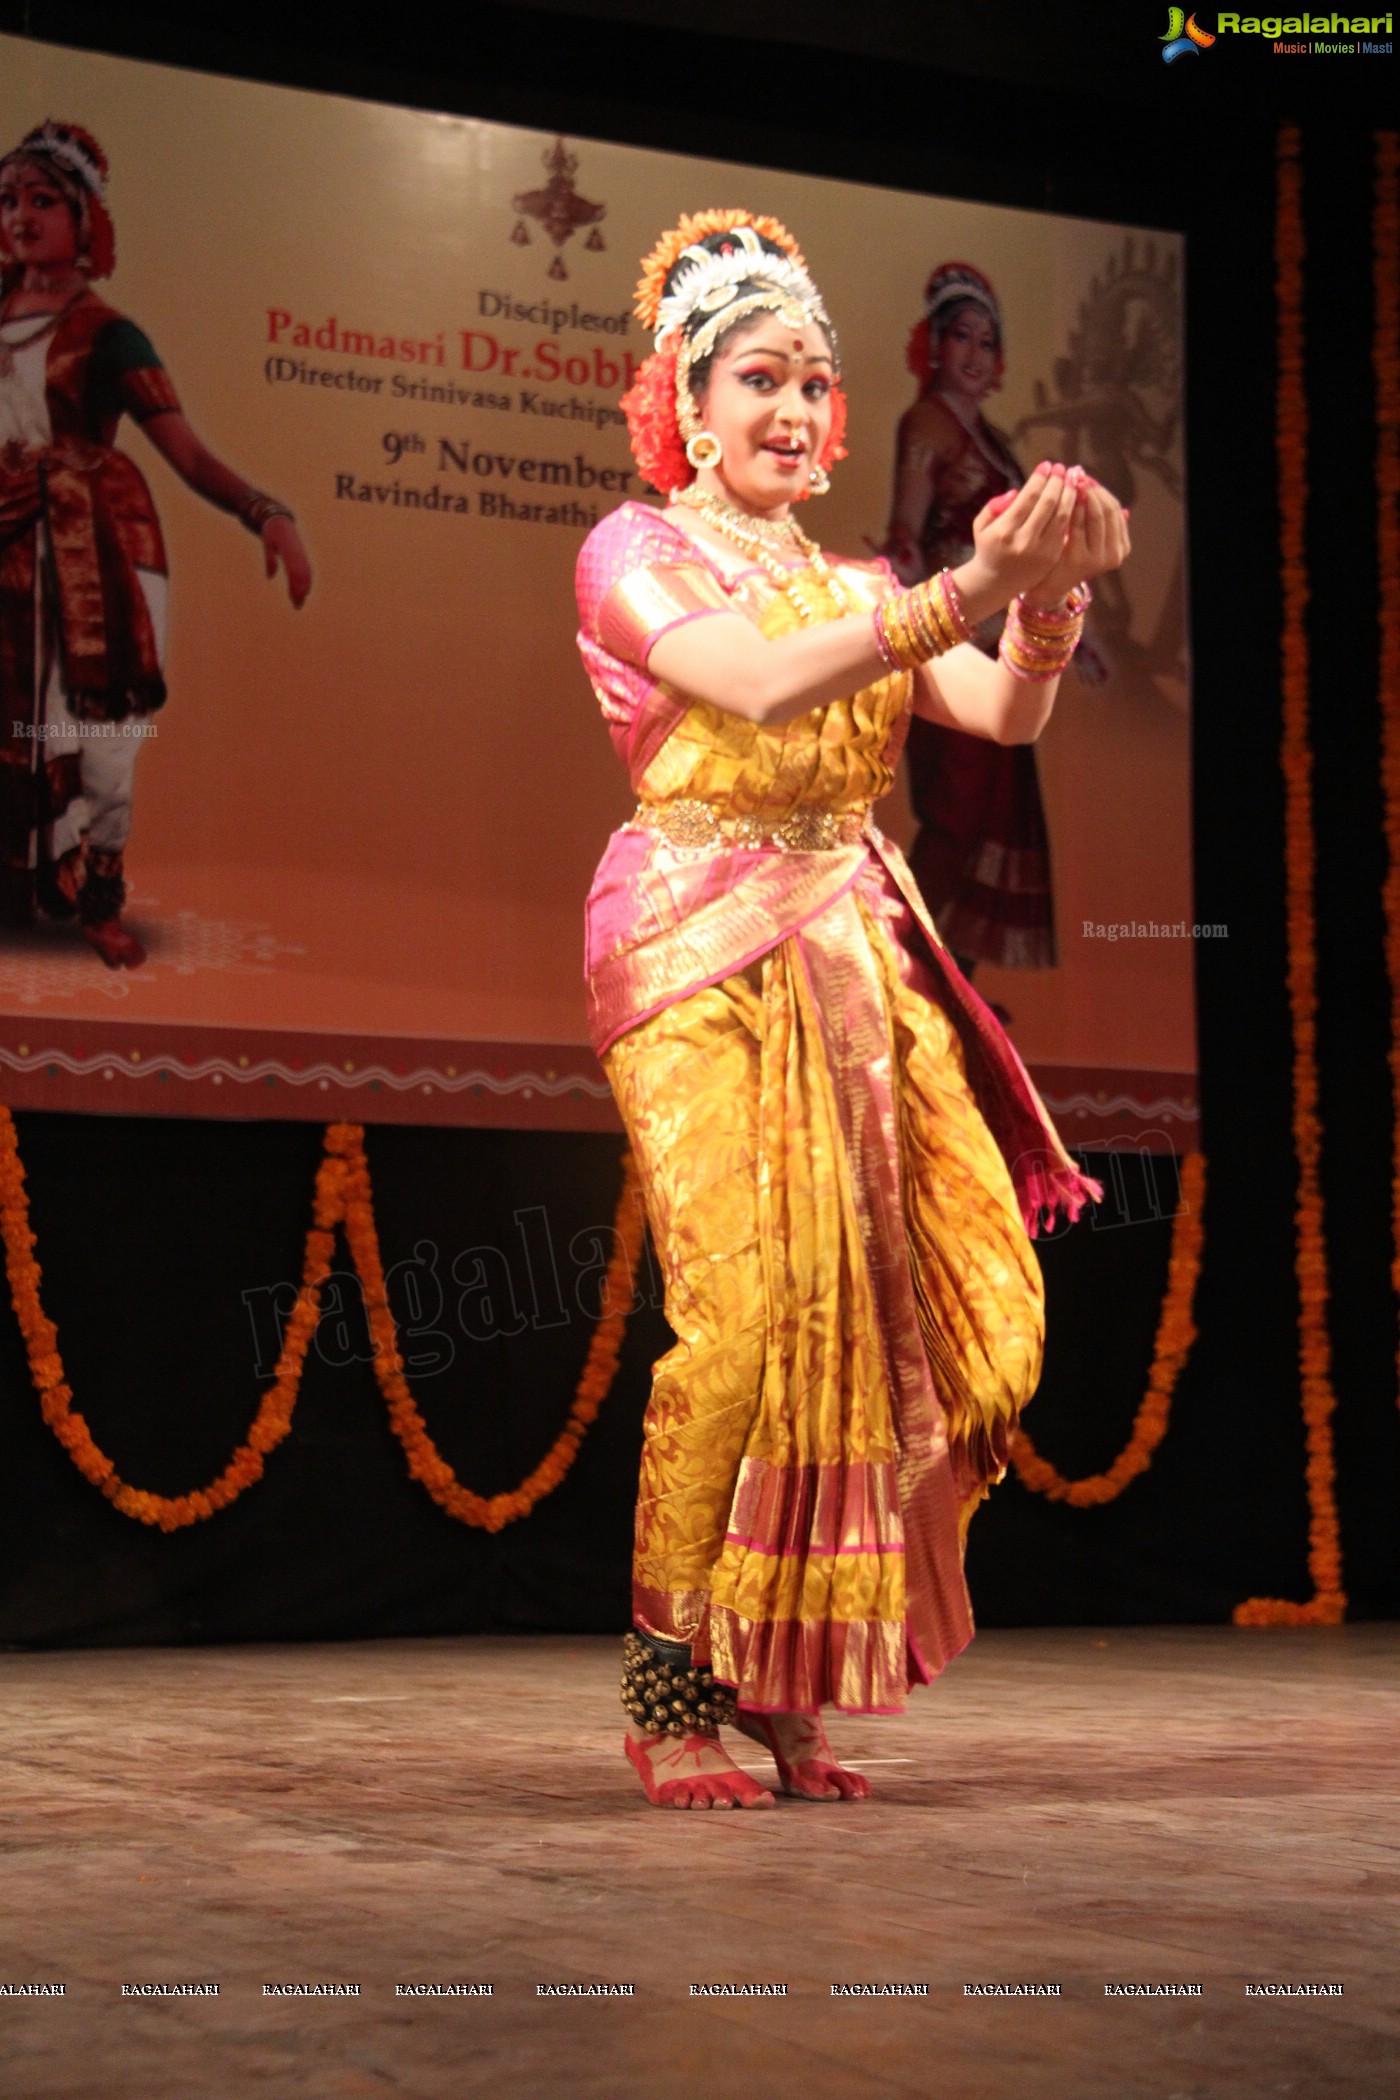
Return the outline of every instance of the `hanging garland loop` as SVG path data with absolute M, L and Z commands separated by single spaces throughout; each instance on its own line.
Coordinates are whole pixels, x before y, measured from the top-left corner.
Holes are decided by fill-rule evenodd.
M 0 1219 L 11 1295 L 44 1418 L 83 1476 L 124 1515 L 170 1532 L 206 1519 L 229 1506 L 263 1474 L 266 1457 L 290 1432 L 308 1347 L 319 1320 L 322 1288 L 332 1268 L 337 1227 L 344 1231 L 362 1290 L 373 1344 L 376 1377 L 412 1474 L 448 1514 L 470 1526 L 494 1532 L 526 1515 L 563 1480 L 614 1381 L 646 1225 L 635 1164 L 626 1153 L 610 1261 L 598 1320 L 566 1424 L 538 1466 L 512 1491 L 484 1498 L 464 1487 L 438 1451 L 404 1377 L 373 1213 L 372 1192 L 362 1127 L 344 1122 L 326 1127 L 297 1299 L 286 1326 L 273 1382 L 263 1396 L 248 1434 L 222 1472 L 205 1488 L 170 1497 L 131 1487 L 97 1444 L 66 1380 L 55 1325 L 44 1312 L 24 1175 L 12 1112 L 0 1105 Z

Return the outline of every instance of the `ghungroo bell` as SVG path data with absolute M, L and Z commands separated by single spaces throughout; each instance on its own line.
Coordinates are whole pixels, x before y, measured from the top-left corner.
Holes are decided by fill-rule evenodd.
M 623 1705 L 636 1726 L 646 1734 L 717 1736 L 719 1727 L 735 1719 L 735 1695 L 729 1687 L 718 1685 L 709 1667 L 686 1662 L 670 1662 L 646 1636 L 633 1631 L 624 1640 L 621 1692 Z

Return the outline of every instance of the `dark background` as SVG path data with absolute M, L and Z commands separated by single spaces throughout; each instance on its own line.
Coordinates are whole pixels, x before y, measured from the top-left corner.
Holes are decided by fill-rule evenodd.
M 1252 37 L 1164 66 L 1157 0 L 1100 6 L 823 0 L 764 10 L 732 0 L 563 0 L 351 13 L 302 7 L 95 6 L 0 0 L 0 29 L 172 64 L 826 175 L 1186 233 L 1197 917 L 1230 927 L 1196 954 L 1204 1140 L 1210 1172 L 1198 1340 L 1153 1468 L 1107 1509 L 1066 1510 L 1006 1482 L 974 1526 L 968 1567 L 981 1623 L 1217 1621 L 1251 1593 L 1307 1597 L 1304 1456 L 1298 1392 L 1280 739 L 1278 532 L 1273 444 L 1273 178 L 1278 122 L 1301 124 L 1305 188 L 1322 1098 L 1345 1581 L 1356 1617 L 1400 1609 L 1400 1437 L 1390 1276 L 1391 1107 L 1382 930 L 1370 216 L 1374 126 L 1394 117 L 1394 60 L 1283 60 Z M 490 1538 L 451 1522 L 408 1477 L 371 1375 L 362 1318 L 350 1295 L 322 1322 L 292 1433 L 259 1485 L 215 1520 L 167 1537 L 119 1516 L 81 1479 L 40 1418 L 13 1320 L 0 1317 L 0 1642 L 75 1643 L 335 1636 L 520 1627 L 606 1629 L 626 1623 L 630 1509 L 649 1363 L 666 1342 L 655 1301 L 633 1315 L 617 1384 L 568 1481 L 526 1521 Z M 20 1116 L 44 1286 L 78 1404 L 125 1479 L 172 1494 L 208 1482 L 243 1436 L 268 1373 L 268 1293 L 297 1276 L 321 1134 L 316 1126 Z M 613 1216 L 620 1142 L 604 1137 L 381 1129 L 368 1139 L 386 1263 L 435 1250 L 445 1309 L 399 1283 L 413 1386 L 444 1452 L 480 1493 L 516 1485 L 561 1427 L 592 1329 L 600 1232 Z M 1030 1427 L 1040 1449 L 1071 1474 L 1103 1467 L 1122 1445 L 1144 1386 L 1166 1271 L 1175 1170 L 1126 1160 L 1127 1209 L 1046 1245 L 1051 1343 Z M 464 1332 L 454 1307 L 478 1251 L 497 1304 L 475 1292 Z M 559 1293 L 527 1265 L 521 1212 L 538 1272 L 547 1235 Z

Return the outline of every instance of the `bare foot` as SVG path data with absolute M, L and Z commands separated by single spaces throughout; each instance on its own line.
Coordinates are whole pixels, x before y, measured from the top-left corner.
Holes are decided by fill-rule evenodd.
M 807 1712 L 760 1714 L 740 1709 L 735 1722 L 741 1732 L 768 1748 L 774 1757 L 783 1791 L 788 1795 L 811 1800 L 865 1799 L 873 1791 L 865 1776 L 834 1761 L 819 1714 Z
M 737 1767 L 716 1738 L 693 1734 L 681 1736 L 647 1734 L 628 1728 L 625 1744 L 626 1754 L 640 1776 L 649 1801 L 653 1806 L 681 1809 L 765 1808 L 775 1806 L 774 1795 Z

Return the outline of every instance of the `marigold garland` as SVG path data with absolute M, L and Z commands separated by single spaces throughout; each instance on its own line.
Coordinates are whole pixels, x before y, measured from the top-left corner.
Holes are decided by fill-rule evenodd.
M 1377 450 L 1376 461 L 1380 647 L 1379 690 L 1387 866 L 1383 890 L 1386 956 L 1391 1002 L 1390 1065 L 1394 1105 L 1393 1140 L 1392 1286 L 1400 1299 L 1400 516 L 1396 515 L 1400 491 L 1400 137 L 1393 133 L 1377 133 L 1373 228 L 1374 337 L 1373 356 L 1376 390 Z M 1400 1359 L 1397 1355 L 1397 1397 L 1400 1393 Z
M 1307 1603 L 1254 1597 L 1235 1608 L 1234 1621 L 1242 1625 L 1336 1624 L 1345 1617 L 1332 1429 L 1335 1406 L 1327 1316 L 1329 1286 L 1320 1177 L 1321 1142 L 1316 1045 L 1315 858 L 1309 708 L 1308 577 L 1305 534 L 1308 493 L 1303 304 L 1304 236 L 1300 133 L 1291 123 L 1280 129 L 1277 154 L 1276 263 L 1278 358 L 1276 421 L 1283 607 L 1282 658 L 1283 728 L 1280 757 L 1285 783 L 1288 981 L 1293 1040 L 1293 1134 L 1298 1167 L 1295 1246 L 1302 1408 L 1306 1434 L 1306 1477 L 1310 1518 L 1308 1562 L 1315 1593 Z
M 321 1291 L 334 1259 L 336 1227 L 343 1227 L 362 1287 L 374 1347 L 376 1375 L 413 1474 L 449 1514 L 470 1525 L 494 1531 L 525 1515 L 564 1479 L 613 1382 L 646 1228 L 635 1163 L 626 1155 L 615 1229 L 615 1251 L 605 1281 L 603 1305 L 566 1425 L 538 1467 L 513 1491 L 484 1499 L 463 1488 L 434 1445 L 402 1374 L 395 1324 L 387 1301 L 361 1126 L 335 1123 L 326 1130 L 297 1300 L 287 1323 L 273 1384 L 264 1395 L 247 1437 L 219 1476 L 206 1488 L 179 1496 L 164 1496 L 128 1486 L 95 1442 L 65 1380 L 55 1326 L 43 1312 L 23 1168 L 12 1113 L 0 1104 L 0 1222 L 11 1294 L 43 1416 L 84 1477 L 125 1515 L 170 1532 L 225 1509 L 262 1475 L 266 1456 L 289 1434 L 307 1351 L 319 1318 Z
M 375 1371 L 395 1431 L 407 1455 L 409 1470 L 448 1514 L 469 1525 L 493 1532 L 526 1514 L 565 1477 L 612 1384 L 628 1315 L 633 1305 L 636 1272 L 645 1232 L 645 1217 L 636 1167 L 630 1153 L 624 1154 L 624 1181 L 616 1218 L 614 1252 L 606 1276 L 599 1318 L 566 1425 L 545 1457 L 515 1490 L 485 1498 L 462 1486 L 432 1440 L 405 1379 L 392 1312 L 388 1304 L 361 1130 L 356 1126 L 337 1126 L 336 1146 L 346 1165 L 344 1228 L 362 1288 L 374 1350 Z
M 696 474 L 686 457 L 676 409 L 677 354 L 673 346 L 649 354 L 638 367 L 633 383 L 619 401 L 628 426 L 631 449 L 642 476 L 651 487 L 666 495 L 693 482 Z
M 1071 1481 L 1038 1453 L 1024 1430 L 1018 1428 L 1010 1443 L 1010 1456 L 1020 1481 L 1029 1489 L 1080 1508 L 1104 1504 L 1118 1497 L 1133 1479 L 1146 1471 L 1168 1428 L 1175 1388 L 1197 1335 L 1192 1308 L 1202 1260 L 1206 1166 L 1203 1154 L 1194 1151 L 1182 1160 L 1181 1201 L 1174 1220 L 1167 1281 L 1146 1392 L 1136 1412 L 1129 1440 L 1107 1470 Z

